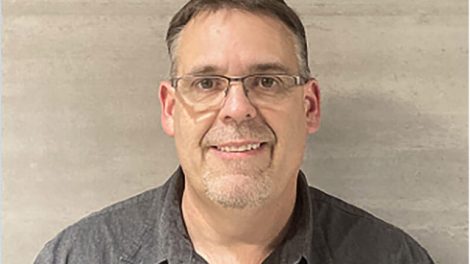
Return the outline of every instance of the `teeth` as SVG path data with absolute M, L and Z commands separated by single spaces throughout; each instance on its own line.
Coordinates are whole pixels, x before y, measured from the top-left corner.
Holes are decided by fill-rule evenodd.
M 261 143 L 256 143 L 258 144 L 250 144 L 239 146 L 229 146 L 219 147 L 219 146 L 216 148 L 220 151 L 227 152 L 241 152 L 258 149 L 261 145 Z

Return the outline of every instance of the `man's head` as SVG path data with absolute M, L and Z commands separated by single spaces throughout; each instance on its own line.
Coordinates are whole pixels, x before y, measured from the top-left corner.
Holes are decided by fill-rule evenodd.
M 308 78 L 305 36 L 302 25 L 294 12 L 281 1 L 268 0 L 262 1 L 232 1 L 196 0 L 188 3 L 172 20 L 168 34 L 168 44 L 173 63 L 172 81 L 163 81 L 160 86 L 160 98 L 162 105 L 162 124 L 166 133 L 175 138 L 177 153 L 186 178 L 185 194 L 201 201 L 217 203 L 226 207 L 239 208 L 258 206 L 267 201 L 276 201 L 295 194 L 297 174 L 302 161 L 307 135 L 316 131 L 319 125 L 319 92 L 315 81 Z

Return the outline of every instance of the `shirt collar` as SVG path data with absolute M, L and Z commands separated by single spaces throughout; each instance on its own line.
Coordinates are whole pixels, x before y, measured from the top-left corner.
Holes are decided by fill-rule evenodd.
M 154 259 L 156 263 L 190 263 L 192 259 L 196 256 L 184 224 L 181 209 L 181 201 L 184 188 L 184 175 L 180 166 L 167 182 L 162 187 L 162 196 L 157 196 L 149 213 L 149 217 L 147 224 L 150 228 L 142 242 L 150 243 L 154 245 L 150 251 L 154 254 Z M 299 171 L 298 178 L 296 203 L 292 220 L 288 231 L 281 245 L 277 248 L 273 252 L 264 263 L 298 263 L 303 259 L 307 264 L 315 264 L 320 263 L 324 264 L 331 263 L 331 259 L 324 235 L 320 226 L 314 218 L 315 212 L 318 206 L 314 202 L 313 192 L 311 192 L 305 176 L 302 171 Z M 154 208 L 159 207 L 160 211 Z M 150 242 L 155 239 L 154 243 Z
M 297 196 L 292 221 L 290 225 L 289 230 L 284 240 L 268 259 L 274 259 L 273 263 L 299 263 L 318 264 L 316 263 L 326 264 L 331 263 L 331 258 L 322 229 L 314 217 L 317 207 L 314 201 L 314 192 L 311 191 L 306 178 L 301 170 L 298 174 L 297 191 Z
M 309 187 L 306 177 L 302 171 L 299 171 L 298 180 L 297 194 L 296 209 L 295 213 L 299 215 L 298 217 L 301 219 L 297 225 L 293 227 L 296 231 L 299 240 L 296 242 L 300 243 L 303 241 L 304 245 L 303 252 L 303 256 L 308 264 L 315 264 L 319 263 L 324 264 L 332 264 L 332 259 L 329 248 L 326 241 L 323 229 L 318 221 L 318 217 L 320 213 L 320 208 L 314 196 L 315 193 L 312 187 Z
M 163 195 L 164 199 L 162 207 L 162 212 L 159 220 L 157 237 L 160 241 L 158 249 L 158 255 L 161 259 L 159 263 L 166 260 L 170 263 L 189 263 L 193 253 L 193 248 L 182 217 L 181 204 L 184 187 L 184 175 L 181 167 L 180 166 L 167 183 L 168 187 L 165 195 Z

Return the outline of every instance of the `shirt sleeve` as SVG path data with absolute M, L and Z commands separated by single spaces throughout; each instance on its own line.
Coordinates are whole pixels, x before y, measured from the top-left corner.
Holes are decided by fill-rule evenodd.
M 73 263 L 68 261 L 71 250 L 71 244 L 66 237 L 70 235 L 63 232 L 58 235 L 52 240 L 48 242 L 40 252 L 36 258 L 33 264 L 68 264 Z
M 403 241 L 402 246 L 399 251 L 397 264 L 434 264 L 434 262 L 426 250 L 415 240 L 407 234 L 403 232 Z

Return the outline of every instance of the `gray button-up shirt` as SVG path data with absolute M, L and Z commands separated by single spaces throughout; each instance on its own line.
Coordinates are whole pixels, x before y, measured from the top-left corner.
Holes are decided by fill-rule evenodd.
M 193 248 L 182 218 L 181 207 L 181 200 L 184 187 L 184 176 L 180 167 L 165 184 L 157 188 L 111 206 L 89 216 L 67 228 L 45 246 L 36 259 L 34 264 L 88 264 L 97 263 L 101 264 L 116 263 L 126 264 L 195 263 L 207 263 Z M 434 263 L 424 249 L 408 235 L 399 229 L 378 219 L 366 212 L 309 186 L 302 172 L 299 172 L 296 203 L 292 222 L 283 241 L 263 263 L 268 264 L 274 263 L 343 264 L 429 264 Z M 271 218 L 265 221 L 276 221 Z

